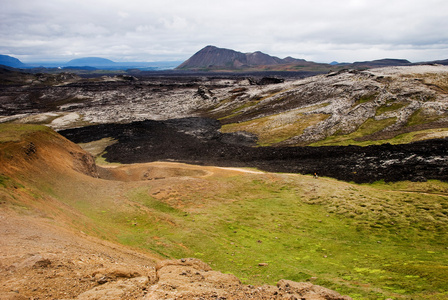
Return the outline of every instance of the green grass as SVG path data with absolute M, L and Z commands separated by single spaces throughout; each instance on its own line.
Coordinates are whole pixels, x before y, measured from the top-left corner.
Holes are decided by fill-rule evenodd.
M 357 101 L 356 99 L 355 105 L 366 103 L 375 100 L 378 95 L 378 93 L 374 93 L 372 94 L 367 94 L 360 96 L 360 97 Z
M 42 125 L 24 124 L 18 124 L 4 123 L 0 125 L 0 142 L 12 142 L 21 141 L 23 136 L 36 133 L 41 131 L 48 132 L 53 131 L 47 127 Z
M 321 114 L 306 114 L 302 113 L 312 108 L 297 110 L 293 116 L 291 112 L 273 115 L 243 122 L 227 124 L 222 126 L 221 131 L 227 133 L 231 132 L 244 131 L 257 135 L 259 146 L 270 146 L 285 141 L 301 134 L 308 127 L 316 124 L 324 120 L 329 117 L 329 115 Z M 327 104 L 324 104 L 319 106 L 322 107 Z
M 448 290 L 448 238 L 446 234 L 448 227 L 448 184 L 433 181 L 415 186 L 405 183 L 387 184 L 379 182 L 371 185 L 354 185 L 324 178 L 315 180 L 308 176 L 268 175 L 241 176 L 208 178 L 205 183 L 217 187 L 213 190 L 191 190 L 177 195 L 176 205 L 169 196 L 157 200 L 152 195 L 154 190 L 148 185 L 133 188 L 124 194 L 125 200 L 117 201 L 112 198 L 97 203 L 95 207 L 86 200 L 77 202 L 76 207 L 93 220 L 99 233 L 105 236 L 114 236 L 116 240 L 124 244 L 148 250 L 166 258 L 197 257 L 210 264 L 214 269 L 235 274 L 246 284 L 274 284 L 280 279 L 303 281 L 311 280 L 315 283 L 350 295 L 356 299 L 381 299 L 390 298 L 435 299 Z M 261 268 L 258 263 L 268 263 Z
M 447 116 L 447 114 L 431 116 L 426 115 L 422 109 L 418 109 L 420 110 L 417 110 L 411 115 L 407 124 L 407 126 L 420 125 L 418 124 L 430 123 L 438 120 L 442 118 Z

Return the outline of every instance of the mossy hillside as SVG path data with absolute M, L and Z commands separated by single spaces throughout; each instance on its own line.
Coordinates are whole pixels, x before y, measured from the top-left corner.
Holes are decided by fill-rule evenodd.
M 360 126 L 359 126 L 357 130 L 351 133 L 342 135 L 343 134 L 337 134 L 330 136 L 323 140 L 310 144 L 310 146 L 323 146 L 338 145 L 342 146 L 349 145 L 355 145 L 366 146 L 368 145 L 385 143 L 385 141 L 364 141 L 362 142 L 355 140 L 360 138 L 374 133 L 380 131 L 396 122 L 396 118 L 389 118 L 381 120 L 377 120 L 370 118 Z
M 305 129 L 322 121 L 329 117 L 329 115 L 323 114 L 308 114 L 309 111 L 328 105 L 328 103 L 322 104 L 278 114 L 259 118 L 243 122 L 222 125 L 221 131 L 225 133 L 244 131 L 257 135 L 258 139 L 258 145 L 263 146 L 270 146 L 302 134 Z
M 428 123 L 434 122 L 440 120 L 440 119 L 448 117 L 448 112 L 445 112 L 438 115 L 434 115 L 426 113 L 423 109 L 419 109 L 414 112 L 410 117 L 407 123 L 407 126 L 411 126 Z
M 32 124 L 16 124 L 4 123 L 0 125 L 0 143 L 12 142 L 16 142 L 24 140 L 26 135 L 33 135 L 39 132 L 44 132 L 49 133 L 54 131 L 45 126 Z
M 113 196 L 92 202 L 89 198 L 78 197 L 75 206 L 94 222 L 99 233 L 108 238 L 156 253 L 163 257 L 198 257 L 209 263 L 217 270 L 234 273 L 246 283 L 257 284 L 268 283 L 273 284 L 281 278 L 303 281 L 309 280 L 352 296 L 356 299 L 376 299 L 412 297 L 416 299 L 437 299 L 429 294 L 439 295 L 448 289 L 446 271 L 448 261 L 446 229 L 448 222 L 448 198 L 445 184 L 434 181 L 431 186 L 421 185 L 419 191 L 401 191 L 396 187 L 381 183 L 370 185 L 355 185 L 324 178 L 316 179 L 299 175 L 248 174 L 236 176 L 216 176 L 171 182 L 165 189 L 147 183 L 128 188 Z M 426 194 L 430 190 L 435 190 L 437 194 Z M 268 265 L 259 266 L 260 262 Z

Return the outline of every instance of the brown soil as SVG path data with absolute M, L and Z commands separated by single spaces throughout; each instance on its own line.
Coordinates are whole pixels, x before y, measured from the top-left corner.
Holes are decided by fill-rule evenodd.
M 155 282 L 155 271 L 154 267 L 156 258 L 147 253 L 142 253 L 111 243 L 87 236 L 81 232 L 74 232 L 60 227 L 50 220 L 39 217 L 20 215 L 10 210 L 0 210 L 0 295 L 0 299 L 72 299 L 84 292 L 104 283 L 140 276 L 147 276 L 151 282 Z M 140 298 L 143 294 L 143 289 L 134 289 L 127 294 L 125 298 L 130 299 Z
M 81 232 L 73 232 L 62 228 L 48 220 L 37 217 L 19 215 L 11 211 L 1 210 L 0 215 L 0 233 L 1 237 L 0 248 L 0 299 L 83 299 L 87 300 L 98 299 L 316 299 L 351 299 L 328 289 L 308 283 L 300 283 L 282 280 L 276 286 L 258 286 L 242 285 L 234 275 L 213 271 L 208 265 L 197 259 L 182 259 L 155 263 L 157 258 L 147 253 L 143 253 L 118 245 L 87 236 Z

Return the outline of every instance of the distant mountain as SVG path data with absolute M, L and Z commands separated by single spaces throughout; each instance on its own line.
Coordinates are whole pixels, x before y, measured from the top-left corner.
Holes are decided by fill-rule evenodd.
M 283 59 L 263 53 L 259 51 L 251 53 L 243 53 L 228 49 L 220 48 L 213 46 L 206 46 L 176 68 L 179 70 L 236 70 L 259 71 L 304 71 L 322 73 L 344 69 L 363 69 L 384 67 L 391 66 L 402 66 L 413 65 L 410 61 L 403 59 L 389 59 L 391 58 L 369 61 L 364 61 L 352 63 L 343 63 L 333 62 L 329 64 L 317 63 L 310 61 L 288 57 Z M 433 63 L 447 64 L 447 61 L 434 61 Z
M 116 65 L 114 61 L 107 59 L 99 57 L 86 57 L 84 58 L 80 58 L 71 60 L 65 64 L 66 66 L 81 67 L 85 66 L 94 67 L 108 67 Z
M 379 60 L 368 61 L 358 62 L 353 62 L 355 63 L 349 65 L 353 68 L 363 68 L 361 67 L 370 68 L 375 68 L 391 66 L 405 66 L 413 64 L 409 61 L 404 59 L 381 59 Z
M 206 46 L 176 68 L 180 70 L 209 69 L 242 69 L 263 66 L 270 66 L 283 65 L 307 62 L 302 59 L 297 59 L 290 57 L 283 59 L 257 51 L 252 53 L 244 53 L 233 50 L 211 46 Z
M 2 65 L 17 68 L 22 68 L 26 67 L 26 64 L 22 63 L 19 59 L 6 55 L 0 55 L 0 65 Z
M 444 59 L 446 60 L 438 60 L 430 62 L 429 63 L 433 64 L 448 65 L 448 59 Z

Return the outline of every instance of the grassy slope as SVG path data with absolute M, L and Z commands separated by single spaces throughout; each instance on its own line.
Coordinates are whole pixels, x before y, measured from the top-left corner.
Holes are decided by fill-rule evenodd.
M 152 187 L 145 187 L 128 194 L 129 200 L 150 209 L 152 216 L 157 215 L 157 224 L 148 220 L 146 214 L 136 212 L 132 219 L 119 221 L 122 227 L 119 237 L 120 241 L 138 247 L 143 247 L 167 256 L 194 256 L 204 259 L 217 269 L 234 273 L 245 282 L 255 284 L 274 283 L 281 278 L 303 281 L 316 277 L 315 282 L 361 299 L 373 299 L 406 295 L 420 296 L 430 298 L 429 294 L 447 291 L 448 260 L 446 231 L 448 223 L 447 185 L 436 182 L 429 183 L 443 190 L 442 194 L 428 194 L 391 191 L 381 183 L 377 187 L 352 185 L 323 178 L 316 180 L 309 177 L 293 175 L 245 175 L 228 177 L 216 176 L 205 179 L 198 179 L 176 186 L 170 185 L 172 192 L 157 200 L 151 196 Z M 196 189 L 188 190 L 189 186 L 203 187 L 203 193 Z M 114 217 L 110 216 L 105 219 L 112 223 Z M 258 263 L 269 263 L 264 267 L 259 267 Z M 213 194 L 208 187 L 213 187 Z M 132 227 L 133 220 L 137 225 Z
M 300 281 L 309 280 L 358 299 L 410 298 L 415 299 L 443 299 L 448 297 L 448 238 L 446 234 L 448 227 L 448 184 L 439 182 L 357 185 L 326 178 L 314 179 L 308 176 L 281 174 L 251 174 L 213 168 L 168 165 L 179 170 L 199 168 L 206 171 L 208 176 L 182 171 L 158 180 L 122 182 L 91 178 L 58 164 L 40 164 L 24 160 L 22 168 L 14 171 L 10 168 L 1 170 L 0 195 L 4 204 L 23 213 L 44 215 L 91 234 L 156 253 L 162 257 L 197 257 L 209 263 L 217 270 L 234 273 L 246 283 L 257 284 L 273 284 L 282 278 Z M 152 169 L 154 164 L 142 165 L 142 170 Z M 26 139 L 33 140 L 32 135 L 26 135 Z M 7 143 L 2 142 L 2 152 Z M 48 152 L 54 157 L 57 152 Z

